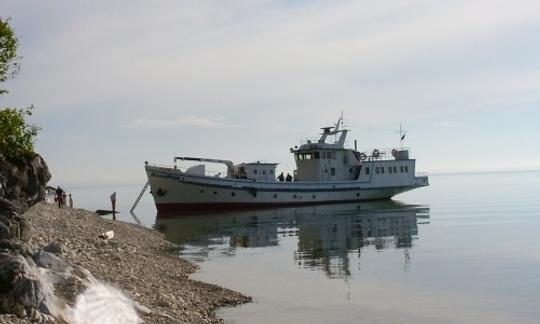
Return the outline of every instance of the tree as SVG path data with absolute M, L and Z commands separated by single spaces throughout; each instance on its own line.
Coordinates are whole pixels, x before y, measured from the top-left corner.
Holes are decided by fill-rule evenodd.
M 39 129 L 36 125 L 27 123 L 25 118 L 32 115 L 33 106 L 25 109 L 7 108 L 0 110 L 0 152 L 6 157 L 11 160 L 21 162 L 33 156 L 33 152 L 34 148 L 33 143 Z M 9 24 L 9 19 L 5 19 L 0 18 L 0 83 L 4 82 L 18 73 L 20 67 L 19 58 L 16 51 L 18 46 L 18 41 L 13 30 Z M 7 94 L 8 90 L 0 89 L 0 95 Z
M 18 41 L 13 30 L 9 24 L 9 19 L 4 19 L 0 18 L 0 82 L 4 82 L 10 78 L 15 76 L 18 72 L 20 68 L 19 58 L 17 55 Z M 0 95 L 7 93 L 8 91 L 4 89 L 0 89 Z
M 7 108 L 0 110 L 0 151 L 10 160 L 22 161 L 33 156 L 34 147 L 33 144 L 34 140 L 40 128 L 35 125 L 26 123 L 25 116 L 31 116 L 33 107 L 32 105 L 31 107 L 24 109 Z

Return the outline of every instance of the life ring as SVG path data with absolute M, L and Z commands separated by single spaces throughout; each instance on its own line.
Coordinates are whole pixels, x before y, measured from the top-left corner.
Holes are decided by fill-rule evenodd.
M 393 157 L 397 157 L 398 152 L 397 149 L 393 149 L 391 153 Z
M 366 160 L 367 158 L 367 154 L 363 152 L 359 154 L 361 155 L 360 156 L 361 160 Z
M 378 158 L 380 154 L 379 150 L 378 149 L 374 149 L 372 153 L 372 155 L 374 158 Z

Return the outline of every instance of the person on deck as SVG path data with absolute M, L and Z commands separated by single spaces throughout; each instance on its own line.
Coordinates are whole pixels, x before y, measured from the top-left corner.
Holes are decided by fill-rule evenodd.
M 286 182 L 292 182 L 293 178 L 292 177 L 289 173 L 287 173 L 286 180 Z
M 277 179 L 279 182 L 283 182 L 285 179 L 284 180 L 284 175 L 282 171 L 279 176 L 278 175 Z

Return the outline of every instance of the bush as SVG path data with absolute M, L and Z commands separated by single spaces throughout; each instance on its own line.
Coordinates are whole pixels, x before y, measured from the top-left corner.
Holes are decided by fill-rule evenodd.
M 25 109 L 20 109 L 8 108 L 0 110 L 0 152 L 4 154 L 8 159 L 21 162 L 33 157 L 34 145 L 34 141 L 40 128 L 33 124 L 28 124 L 25 118 L 32 115 L 33 106 Z

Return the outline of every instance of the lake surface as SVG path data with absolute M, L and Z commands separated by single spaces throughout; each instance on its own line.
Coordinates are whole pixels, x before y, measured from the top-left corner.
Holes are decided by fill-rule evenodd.
M 201 265 L 201 269 L 193 278 L 218 284 L 254 297 L 254 303 L 222 310 L 217 314 L 231 323 L 540 323 L 540 317 L 540 194 L 540 172 L 523 173 L 463 174 L 430 176 L 431 186 L 397 196 L 394 200 L 353 204 L 331 205 L 183 217 L 156 214 L 151 197 L 147 192 L 137 209 L 135 219 L 127 212 L 143 186 L 103 187 L 69 187 L 65 189 L 74 194 L 76 206 L 90 209 L 109 208 L 108 195 L 116 190 L 121 213 L 119 219 L 157 228 L 171 240 L 180 244 L 179 255 Z

